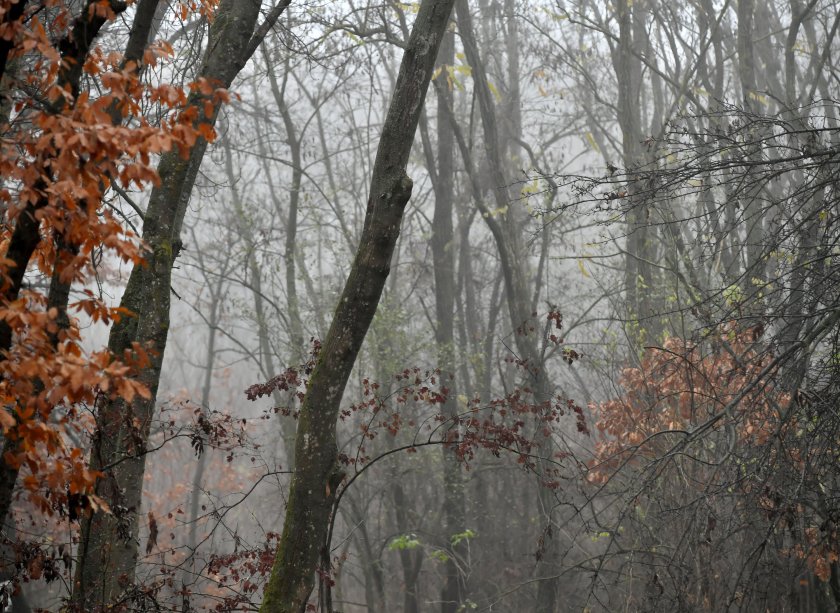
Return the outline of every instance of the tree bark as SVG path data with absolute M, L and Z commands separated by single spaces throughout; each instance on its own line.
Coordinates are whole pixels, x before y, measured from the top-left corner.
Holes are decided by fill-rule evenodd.
M 616 6 L 619 34 L 617 45 L 613 51 L 613 65 L 618 85 L 617 117 L 622 136 L 622 161 L 629 179 L 628 192 L 629 209 L 626 214 L 627 228 L 625 267 L 625 294 L 628 321 L 638 322 L 639 326 L 645 325 L 651 314 L 646 301 L 645 285 L 651 283 L 646 256 L 646 248 L 648 227 L 647 218 L 648 208 L 643 195 L 639 197 L 636 192 L 641 191 L 635 179 L 635 173 L 642 164 L 641 142 L 642 138 L 642 127 L 640 98 L 641 90 L 642 62 L 638 55 L 638 43 L 634 36 L 634 19 L 639 8 L 628 0 L 618 0 Z M 632 330 L 635 342 L 641 345 L 640 330 Z
M 464 47 L 464 53 L 472 71 L 484 135 L 485 150 L 490 166 L 497 215 L 490 213 L 482 202 L 481 187 L 478 183 L 466 144 L 455 123 L 451 108 L 449 113 L 464 163 L 470 176 L 474 197 L 492 234 L 499 252 L 505 287 L 506 300 L 517 351 L 524 361 L 526 370 L 525 386 L 533 391 L 534 400 L 539 403 L 549 399 L 549 385 L 537 336 L 531 329 L 539 329 L 533 322 L 530 293 L 526 284 L 531 275 L 515 216 L 509 209 L 512 200 L 508 193 L 508 184 L 500 148 L 497 115 L 484 65 L 474 33 L 468 1 L 458 0 L 456 5 L 459 29 Z M 539 496 L 547 524 L 546 534 L 541 547 L 542 552 L 535 569 L 538 578 L 537 609 L 538 613 L 552 613 L 556 608 L 558 580 L 548 577 L 555 562 L 558 543 L 552 537 L 552 513 L 554 506 L 553 494 L 548 488 L 540 487 Z M 543 456 L 550 459 L 553 442 L 550 436 L 541 438 Z M 546 465 L 542 457 L 538 462 L 538 469 L 544 470 Z
M 745 244 L 742 249 L 746 260 L 741 285 L 748 304 L 746 309 L 749 314 L 758 316 L 763 309 L 760 303 L 760 291 L 766 279 L 766 264 L 764 260 L 765 224 L 765 215 L 759 197 L 761 188 L 752 172 L 748 170 L 743 180 L 745 185 L 741 198 L 741 206 L 746 227 Z M 742 102 L 746 114 L 758 113 L 756 67 L 754 32 L 755 0 L 739 0 L 737 10 L 738 23 L 737 32 L 738 72 L 742 94 Z M 761 134 L 752 134 L 753 142 L 747 146 L 746 157 L 754 163 L 761 160 Z
M 329 560 L 328 526 L 336 494 L 344 476 L 338 461 L 336 442 L 336 421 L 343 392 L 361 346 L 375 312 L 387 278 L 405 207 L 411 195 L 412 183 L 405 172 L 413 139 L 438 52 L 454 0 L 424 0 L 421 4 L 402 62 L 394 93 L 385 122 L 374 165 L 364 226 L 359 246 L 300 412 L 296 441 L 296 468 L 287 506 L 283 532 L 261 611 L 296 613 L 304 609 L 314 584 L 314 574 L 320 560 Z
M 208 331 L 208 340 L 205 355 L 203 379 L 201 391 L 200 410 L 211 411 L 211 394 L 213 387 L 213 376 L 215 369 L 217 347 L 217 336 L 222 315 L 222 301 L 225 295 L 225 279 L 227 275 L 229 260 L 226 262 L 215 281 L 211 279 L 199 250 L 198 258 L 205 284 L 209 289 L 209 314 L 206 319 Z M 184 569 L 183 582 L 185 586 L 195 572 L 197 564 L 197 550 L 199 545 L 198 526 L 200 515 L 200 505 L 203 492 L 204 477 L 208 461 L 207 451 L 205 448 L 197 460 L 190 493 L 190 508 L 188 517 L 189 527 L 187 546 L 190 558 L 190 565 Z M 234 200 L 238 200 L 238 195 L 234 193 Z M 185 593 L 184 597 L 188 602 L 188 597 Z
M 441 86 L 437 88 L 438 103 L 437 130 L 436 180 L 433 185 L 435 197 L 431 244 L 435 282 L 436 320 L 435 338 L 441 383 L 449 389 L 442 407 L 443 415 L 451 422 L 446 437 L 453 442 L 457 441 L 459 429 L 457 423 L 458 410 L 457 401 L 454 325 L 455 277 L 453 212 L 454 190 L 454 136 L 451 124 L 447 118 L 446 109 L 452 106 L 453 93 L 447 86 L 446 66 L 454 64 L 454 33 L 448 31 L 443 40 L 438 63 L 443 69 L 440 76 Z M 455 613 L 464 599 L 464 587 L 457 559 L 465 548 L 465 543 L 458 547 L 449 545 L 451 537 L 464 531 L 464 486 L 460 463 L 451 449 L 445 445 L 442 449 L 443 457 L 443 536 L 446 549 L 453 549 L 445 565 L 445 579 L 441 591 L 441 613 Z
M 298 135 L 295 124 L 285 99 L 286 77 L 281 88 L 273 67 L 266 58 L 270 88 L 282 119 L 291 156 L 292 166 L 292 176 L 287 217 L 285 227 L 285 241 L 284 252 L 287 302 L 291 351 L 290 355 L 292 364 L 301 363 L 304 358 L 304 339 L 303 324 L 301 319 L 297 286 L 296 264 L 298 216 L 303 169 L 301 139 L 303 135 Z M 282 213 L 278 208 L 278 214 Z
M 107 473 L 97 484 L 97 494 L 109 503 L 114 514 L 96 512 L 82 522 L 78 564 L 73 593 L 73 604 L 87 611 L 119 603 L 122 593 L 132 584 L 138 555 L 139 514 L 145 465 L 145 447 L 151 424 L 169 327 L 170 291 L 172 267 L 181 247 L 180 232 L 190 195 L 208 143 L 200 137 L 185 160 L 176 151 L 163 155 L 157 170 L 162 182 L 152 192 L 145 217 L 143 238 L 149 249 L 145 265 L 133 268 L 121 304 L 135 315 L 115 323 L 110 334 L 109 349 L 118 356 L 131 349 L 137 343 L 149 350 L 150 363 L 137 377 L 151 392 L 151 399 L 135 398 L 131 404 L 123 401 L 106 402 L 99 406 L 91 456 L 91 467 Z M 229 87 L 256 48 L 256 38 L 267 29 L 264 24 L 254 35 L 262 3 L 222 0 L 210 30 L 209 42 L 199 75 L 218 87 Z M 186 103 L 197 110 L 197 123 L 215 124 L 218 108 L 199 92 L 194 92 Z M 278 6 L 284 8 L 289 2 L 281 2 Z
M 224 142 L 225 154 L 225 167 L 231 191 L 233 208 L 233 223 L 245 244 L 246 262 L 248 274 L 247 288 L 251 291 L 253 298 L 255 322 L 258 336 L 258 348 L 255 360 L 259 367 L 259 375 L 267 381 L 278 373 L 274 358 L 274 350 L 271 345 L 271 332 L 268 325 L 269 317 L 266 313 L 266 296 L 263 291 L 263 271 L 257 257 L 258 245 L 252 233 L 251 222 L 236 184 L 237 178 L 234 174 L 233 157 L 229 139 L 225 138 Z M 280 416 L 280 434 L 284 457 L 284 471 L 294 471 L 294 459 L 293 450 L 295 425 L 294 420 L 286 416 Z M 279 209 L 279 198 L 270 175 L 270 168 L 266 159 L 267 153 L 260 139 L 258 143 L 258 150 L 261 156 L 271 197 L 274 202 L 275 208 Z M 271 395 L 275 407 L 291 406 L 294 391 L 282 392 L 276 388 Z M 290 352 L 291 356 L 288 364 L 295 366 L 304 359 L 295 352 Z M 275 305 L 275 313 L 280 305 L 269 300 L 269 306 Z
M 350 508 L 349 512 L 351 525 L 356 525 L 357 529 L 353 532 L 353 537 L 358 543 L 360 559 L 364 580 L 365 603 L 370 613 L 384 613 L 388 612 L 385 590 L 385 581 L 381 556 L 379 552 L 375 552 L 368 532 L 367 521 L 368 500 L 364 506 L 356 499 L 360 496 L 358 492 L 348 491 L 344 498 Z
M 409 549 L 405 548 L 398 551 L 403 578 L 403 584 L 401 588 L 403 592 L 403 613 L 420 613 L 420 591 L 418 585 L 418 581 L 424 558 L 423 549 Z M 411 504 L 406 498 L 405 489 L 399 477 L 395 474 L 392 479 L 391 490 L 396 527 L 400 534 L 405 534 L 407 529 L 412 523 L 409 517 L 409 511 Z

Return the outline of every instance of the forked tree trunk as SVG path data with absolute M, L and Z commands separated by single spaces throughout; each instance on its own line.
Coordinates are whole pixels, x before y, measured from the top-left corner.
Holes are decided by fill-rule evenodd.
M 296 468 L 287 505 L 283 532 L 261 611 L 282 613 L 298 613 L 304 609 L 314 585 L 315 572 L 321 560 L 329 561 L 329 544 L 326 540 L 335 497 L 344 475 L 338 460 L 336 441 L 336 421 L 343 392 L 383 291 L 405 207 L 411 195 L 412 183 L 405 171 L 418 121 L 439 49 L 449 18 L 454 0 L 422 0 L 402 62 L 394 93 L 385 122 L 374 165 L 365 222 L 359 246 L 300 412 L 296 441 Z
M 91 467 L 107 473 L 97 484 L 97 494 L 109 503 L 114 514 L 97 512 L 83 521 L 73 595 L 73 606 L 87 610 L 101 609 L 120 602 L 121 595 L 132 584 L 138 555 L 139 522 L 145 461 L 144 450 L 149 433 L 169 328 L 171 270 L 180 248 L 180 232 L 190 195 L 207 146 L 205 139 L 198 139 L 186 160 L 177 151 L 164 154 L 158 167 L 161 182 L 152 192 L 145 217 L 143 237 L 149 248 L 145 265 L 133 269 L 120 305 L 135 314 L 115 324 L 111 331 L 108 349 L 120 356 L 136 343 L 151 349 L 151 363 L 137 377 L 152 392 L 149 399 L 137 397 L 131 404 L 120 400 L 103 403 L 99 408 L 91 456 Z M 262 3 L 255 1 L 222 0 L 210 30 L 208 47 L 199 74 L 214 86 L 228 88 L 256 48 L 270 21 L 278 18 L 290 1 L 280 1 L 254 35 Z M 186 103 L 196 109 L 198 123 L 215 124 L 218 107 L 198 92 L 194 92 Z

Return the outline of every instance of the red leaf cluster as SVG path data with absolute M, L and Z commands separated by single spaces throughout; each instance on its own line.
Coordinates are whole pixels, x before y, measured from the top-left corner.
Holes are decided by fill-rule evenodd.
M 198 138 L 210 140 L 215 136 L 202 119 L 182 110 L 189 95 L 200 96 L 216 105 L 229 95 L 203 80 L 187 88 L 143 82 L 134 62 L 123 62 L 122 56 L 93 46 L 81 62 L 61 55 L 77 42 L 64 35 L 72 28 L 72 17 L 63 2 L 48 0 L 30 8 L 22 19 L 0 24 L 0 38 L 12 43 L 10 58 L 17 58 L 13 87 L 14 97 L 11 113 L 0 120 L 0 207 L 4 213 L 0 227 L 0 289 L 12 297 L 0 302 L 0 319 L 11 331 L 11 343 L 0 357 L 0 427 L 11 445 L 3 460 L 15 467 L 25 466 L 28 472 L 22 483 L 42 511 L 89 509 L 102 503 L 90 495 L 97 474 L 90 471 L 81 451 L 66 443 L 70 429 L 84 436 L 90 424 L 84 424 L 81 407 L 93 405 L 99 396 L 120 397 L 129 402 L 137 396 L 149 398 L 149 390 L 133 376 L 149 361 L 143 347 L 136 346 L 125 356 L 112 356 L 106 351 L 84 351 L 75 313 L 106 324 L 132 314 L 108 305 L 90 290 L 66 312 L 49 306 L 44 290 L 17 291 L 10 275 L 22 266 L 9 252 L 10 239 L 23 218 L 37 221 L 37 246 L 26 264 L 29 277 L 40 274 L 66 284 L 83 284 L 91 278 L 103 251 L 139 266 L 145 249 L 137 236 L 123 226 L 108 204 L 112 188 L 143 188 L 160 182 L 154 167 L 158 155 L 176 149 L 185 157 Z M 155 45 L 145 52 L 144 63 L 152 65 L 172 51 L 164 45 Z M 91 3 L 92 18 L 113 19 L 115 15 L 108 2 Z M 83 91 L 67 75 L 78 69 L 95 86 Z M 214 3 L 202 2 L 202 11 Z M 4 2 L 1 11 L 11 10 Z
M 742 330 L 734 323 L 722 327 L 702 344 L 675 338 L 667 339 L 661 348 L 647 348 L 639 366 L 626 368 L 622 372 L 619 382 L 624 391 L 623 396 L 590 406 L 600 436 L 589 476 L 592 482 L 605 483 L 619 467 L 638 458 L 656 458 L 669 449 L 675 440 L 660 435 L 671 432 L 687 433 L 711 420 L 718 429 L 726 423 L 736 428 L 738 439 L 744 445 L 763 446 L 781 427 L 779 409 L 790 402 L 789 395 L 777 389 L 772 382 L 772 373 L 763 373 L 773 356 L 757 344 L 752 330 Z M 719 419 L 724 410 L 731 414 L 726 420 Z

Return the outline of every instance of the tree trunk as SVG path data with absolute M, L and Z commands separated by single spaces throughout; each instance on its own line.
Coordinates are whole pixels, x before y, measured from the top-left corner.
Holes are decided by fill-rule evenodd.
M 763 309 L 759 303 L 762 285 L 766 280 L 766 265 L 763 258 L 765 235 L 765 216 L 759 196 L 761 188 L 752 171 L 748 170 L 743 180 L 744 186 L 740 200 L 746 229 L 745 245 L 742 250 L 746 257 L 744 273 L 741 281 L 742 289 L 748 303 L 746 311 L 750 314 L 758 316 Z M 756 100 L 758 96 L 756 77 L 754 27 L 755 0 L 739 0 L 737 9 L 738 25 L 737 32 L 738 72 L 742 93 L 742 100 L 745 112 L 749 114 L 760 110 Z M 754 143 L 748 145 L 746 156 L 753 163 L 761 160 L 761 134 L 751 134 Z
M 292 178 L 289 196 L 288 214 L 285 226 L 285 241 L 284 252 L 287 302 L 292 365 L 302 362 L 304 357 L 304 337 L 297 288 L 296 266 L 298 215 L 303 170 L 301 136 L 297 134 L 296 126 L 285 100 L 285 90 L 286 78 L 284 78 L 283 87 L 279 85 L 274 68 L 266 57 L 267 69 L 271 91 L 283 122 L 292 162 Z M 278 208 L 278 214 L 282 213 Z
M 482 202 L 481 187 L 478 183 L 464 138 L 456 127 L 455 134 L 466 167 L 470 175 L 474 197 L 492 234 L 499 252 L 505 286 L 506 301 L 517 350 L 525 365 L 525 387 L 532 389 L 536 404 L 549 399 L 549 387 L 535 329 L 540 327 L 533 324 L 532 300 L 526 284 L 530 277 L 528 264 L 515 214 L 508 210 L 511 202 L 507 189 L 509 184 L 501 154 L 497 116 L 484 65 L 474 33 L 467 0 L 458 0 L 457 7 L 458 24 L 467 61 L 471 68 L 483 129 L 486 154 L 490 165 L 496 209 L 501 212 L 498 217 L 490 213 Z M 556 607 L 558 580 L 547 578 L 558 548 L 558 542 L 551 538 L 552 512 L 554 505 L 553 493 L 546 488 L 540 487 L 539 494 L 547 524 L 546 533 L 540 546 L 541 552 L 535 571 L 538 578 L 537 611 L 541 613 L 552 613 Z M 551 458 L 552 441 L 550 436 L 541 438 L 543 456 Z M 546 466 L 541 458 L 537 467 L 543 471 Z M 454 116 L 450 109 L 448 113 L 454 126 Z
M 201 390 L 200 410 L 210 412 L 211 396 L 215 366 L 217 334 L 221 317 L 221 305 L 224 289 L 224 275 L 222 274 L 215 280 L 215 286 L 210 288 L 210 312 L 207 319 L 208 339 L 204 365 L 204 378 Z M 190 494 L 189 527 L 187 546 L 192 562 L 189 571 L 194 571 L 196 566 L 196 552 L 198 545 L 198 524 L 200 504 L 203 492 L 204 476 L 207 465 L 207 450 L 205 449 L 198 458 L 192 480 L 192 485 Z M 209 286 L 210 280 L 205 272 L 205 279 Z
M 403 583 L 401 587 L 403 592 L 403 613 L 420 613 L 420 592 L 418 586 L 419 577 L 423 562 L 424 556 L 422 549 L 413 549 L 403 548 L 398 551 L 403 577 Z M 409 511 L 411 504 L 406 498 L 404 487 L 398 475 L 393 474 L 391 490 L 396 527 L 400 534 L 406 534 L 408 528 L 412 523 L 409 517 Z
M 369 613 L 384 613 L 388 611 L 385 592 L 385 581 L 381 556 L 373 548 L 367 525 L 367 505 L 362 505 L 357 499 L 358 493 L 351 490 L 344 497 L 349 507 L 350 524 L 358 527 L 353 533 L 353 538 L 357 541 L 359 548 L 360 563 L 364 577 L 365 604 Z
M 270 332 L 268 324 L 269 320 L 266 315 L 262 291 L 262 271 L 256 256 L 256 246 L 249 232 L 243 229 L 242 235 L 248 247 L 248 263 L 254 297 L 254 304 L 262 358 L 260 367 L 266 369 L 265 380 L 277 374 L 274 363 L 273 350 L 270 345 Z M 289 321 L 287 328 L 290 339 L 287 366 L 296 366 L 304 361 L 303 355 L 302 334 L 296 335 L 292 330 L 303 330 L 299 312 L 289 308 L 286 319 L 297 318 L 295 322 Z M 281 414 L 279 418 L 281 445 L 282 445 L 286 471 L 294 472 L 294 445 L 296 424 L 293 418 Z M 269 153 L 261 137 L 257 144 L 269 191 L 277 216 L 282 219 L 281 199 L 272 177 L 272 170 L 269 160 Z M 276 407 L 292 406 L 295 390 L 290 390 L 282 393 L 278 390 L 273 390 L 272 397 Z M 244 213 L 239 212 L 238 217 L 244 222 Z M 297 336 L 301 338 L 299 347 L 295 345 Z M 241 209 L 241 204 L 237 204 L 237 210 Z M 265 54 L 267 63 L 269 57 Z
M 169 327 L 170 291 L 172 267 L 181 247 L 180 232 L 189 199 L 208 142 L 199 138 L 186 160 L 177 151 L 163 155 L 158 168 L 161 182 L 152 192 L 145 218 L 143 238 L 149 248 L 145 265 L 133 269 L 120 304 L 135 315 L 114 324 L 109 338 L 109 349 L 118 356 L 132 349 L 135 343 L 149 349 L 150 363 L 137 377 L 151 392 L 151 399 L 136 398 L 131 404 L 121 401 L 106 402 L 99 407 L 91 457 L 91 467 L 107 473 L 97 484 L 97 494 L 109 503 L 114 514 L 96 512 L 82 522 L 78 562 L 72 600 L 77 607 L 91 610 L 119 602 L 120 596 L 132 583 L 138 554 L 139 515 L 145 465 L 145 447 L 151 424 Z M 222 0 L 210 30 L 209 42 L 199 75 L 219 87 L 228 88 L 257 46 L 252 38 L 260 11 L 260 3 Z M 194 92 L 186 103 L 197 110 L 197 123 L 215 124 L 218 108 L 199 92 Z
M 640 98 L 641 91 L 642 63 L 639 57 L 639 43 L 634 36 L 634 20 L 640 8 L 629 0 L 617 0 L 616 9 L 619 31 L 618 43 L 613 50 L 613 65 L 618 85 L 617 117 L 622 136 L 622 160 L 628 179 L 628 191 L 627 230 L 625 268 L 625 293 L 628 321 L 638 323 L 638 328 L 629 330 L 629 337 L 639 346 L 644 344 L 643 328 L 650 324 L 651 310 L 647 299 L 647 287 L 651 282 L 647 256 L 648 208 L 644 194 L 637 194 L 642 189 L 636 180 L 638 168 L 643 164 L 641 147 L 642 135 L 641 105 Z
M 437 87 L 438 103 L 437 130 L 438 137 L 436 181 L 433 185 L 435 198 L 431 245 L 435 281 L 436 321 L 435 337 L 441 384 L 449 388 L 441 412 L 451 423 L 446 436 L 452 442 L 458 440 L 457 401 L 454 325 L 455 279 L 453 211 L 454 191 L 454 136 L 451 124 L 446 118 L 446 109 L 452 106 L 452 92 L 446 85 L 446 66 L 454 64 L 454 33 L 447 31 L 442 44 L 438 64 L 444 67 L 438 79 L 442 80 L 441 87 Z M 464 486 L 460 463 L 451 449 L 443 446 L 443 535 L 445 548 L 452 551 L 445 564 L 445 580 L 441 590 L 441 613 L 455 613 L 464 599 L 464 587 L 458 563 L 466 543 L 458 547 L 449 545 L 452 535 L 464 532 Z
M 283 532 L 261 611 L 296 613 L 304 609 L 314 584 L 314 574 L 320 560 L 329 559 L 329 544 L 326 539 L 335 496 L 344 476 L 338 461 L 336 443 L 336 421 L 344 389 L 384 288 L 405 207 L 411 194 L 412 183 L 405 172 L 416 128 L 436 59 L 454 0 L 424 0 L 421 4 L 402 62 L 393 97 L 384 125 L 373 170 L 366 217 L 359 247 L 301 408 L 296 439 L 296 467 L 287 506 Z

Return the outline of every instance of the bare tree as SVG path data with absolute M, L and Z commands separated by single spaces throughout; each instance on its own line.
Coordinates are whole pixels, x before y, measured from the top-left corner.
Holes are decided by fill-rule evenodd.
M 298 611 L 305 607 L 313 587 L 315 570 L 320 564 L 322 572 L 330 573 L 329 544 L 326 540 L 333 503 L 344 476 L 337 457 L 336 440 L 336 420 L 345 385 L 377 306 L 387 277 L 405 206 L 411 195 L 412 183 L 405 172 L 415 131 L 453 2 L 425 0 L 421 4 L 406 50 L 380 141 L 372 175 L 365 225 L 354 262 L 310 382 L 300 415 L 296 444 L 297 469 L 293 479 L 278 553 L 262 606 L 263 611 Z

